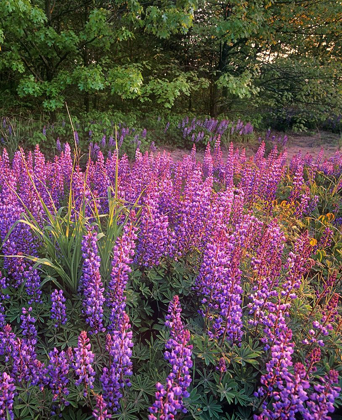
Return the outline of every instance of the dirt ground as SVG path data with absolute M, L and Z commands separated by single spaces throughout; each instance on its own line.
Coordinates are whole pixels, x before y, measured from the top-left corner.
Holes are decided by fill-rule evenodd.
M 288 140 L 286 147 L 288 160 L 291 160 L 292 157 L 300 151 L 304 156 L 308 153 L 315 158 L 323 147 L 325 157 L 328 158 L 332 156 L 338 149 L 342 150 L 341 137 L 340 135 L 328 132 L 321 131 L 313 134 L 293 133 L 287 134 Z M 161 146 L 157 149 L 160 151 L 165 150 L 170 153 L 174 160 L 181 160 L 183 156 L 190 153 L 190 151 L 178 148 L 174 149 L 169 146 Z M 241 148 L 245 147 L 247 155 L 252 155 L 258 148 L 258 142 L 253 143 L 245 143 L 237 144 L 235 145 Z M 204 153 L 203 149 L 196 152 L 198 160 L 203 160 Z M 222 149 L 223 153 L 223 159 L 226 159 L 229 151 L 223 147 Z M 277 136 L 284 134 L 278 133 L 271 133 Z

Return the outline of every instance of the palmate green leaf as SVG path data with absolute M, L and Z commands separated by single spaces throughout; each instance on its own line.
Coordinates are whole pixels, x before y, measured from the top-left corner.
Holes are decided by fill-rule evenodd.
M 220 395 L 220 401 L 223 401 L 224 399 L 229 403 L 227 404 L 232 404 L 234 400 L 235 394 L 236 396 L 235 392 L 232 387 L 227 384 L 223 385 L 224 384 L 220 384 L 219 386 L 218 384 L 217 390 Z
M 83 413 L 81 409 L 77 410 L 70 408 L 71 409 L 64 410 L 62 414 L 62 418 L 66 420 L 87 420 L 92 417 L 87 416 L 87 414 Z M 70 401 L 70 405 L 71 403 L 76 409 L 78 406 L 78 404 L 72 401 Z
M 203 413 L 202 415 L 204 419 L 220 419 L 221 417 L 221 413 L 223 413 L 222 406 L 214 399 L 213 395 L 204 395 L 201 399 Z
M 184 404 L 191 416 L 187 416 L 185 417 L 186 419 L 190 418 L 194 420 L 201 420 L 202 408 L 201 400 L 202 396 L 203 395 L 199 394 L 198 390 L 196 388 L 191 390 L 190 395 L 188 398 L 184 399 Z
M 200 386 L 204 388 L 205 392 L 208 392 L 208 390 L 213 390 L 215 386 L 214 381 L 214 374 L 211 370 L 207 371 L 204 367 L 203 369 L 196 369 L 196 371 L 199 377 L 198 381 L 196 384 L 198 388 Z
M 138 343 L 134 345 L 133 350 L 133 355 L 132 357 L 137 360 L 137 362 L 141 361 L 148 360 L 150 356 L 150 353 L 149 348 L 141 343 Z
M 136 375 L 131 379 L 132 387 L 130 387 L 134 390 L 142 392 L 144 394 L 146 394 L 154 396 L 156 390 L 154 382 L 153 382 L 145 375 Z
M 253 365 L 254 367 L 258 367 L 259 363 L 259 359 L 263 352 L 261 349 L 253 349 L 250 344 L 252 343 L 249 343 L 243 342 L 241 346 L 242 347 L 235 346 L 233 347 L 232 360 L 232 364 L 237 363 L 242 365 L 243 367 L 247 363 Z
M 217 347 L 215 342 L 209 339 L 210 338 L 206 335 L 202 336 L 195 336 L 193 339 L 193 353 L 198 357 L 203 360 L 207 366 L 210 364 L 215 364 L 217 355 L 219 354 L 219 350 Z

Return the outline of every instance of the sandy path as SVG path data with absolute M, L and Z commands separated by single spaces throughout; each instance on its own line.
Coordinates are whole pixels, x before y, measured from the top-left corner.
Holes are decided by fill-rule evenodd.
M 309 154 L 315 158 L 318 154 L 323 147 L 325 157 L 330 158 L 338 150 L 342 148 L 339 144 L 340 135 L 326 132 L 319 132 L 314 135 L 292 134 L 288 135 L 289 139 L 286 146 L 288 159 L 289 160 L 300 151 L 304 155 Z M 178 148 L 174 149 L 167 146 L 163 147 L 161 145 L 158 150 L 165 150 L 169 152 L 173 158 L 173 159 L 177 161 L 182 159 L 184 155 L 191 153 L 187 150 Z M 258 143 L 252 144 L 244 143 L 246 144 L 237 144 L 235 145 L 241 148 L 246 147 L 247 155 L 252 155 L 258 148 Z M 197 150 L 197 158 L 202 161 L 204 156 L 204 150 Z M 228 150 L 225 148 L 222 149 L 223 159 L 226 159 L 228 155 Z

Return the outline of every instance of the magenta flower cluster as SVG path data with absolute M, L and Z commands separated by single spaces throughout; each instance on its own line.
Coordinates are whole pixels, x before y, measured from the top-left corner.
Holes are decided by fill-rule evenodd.
M 67 322 L 66 309 L 66 304 L 65 306 L 66 299 L 64 296 L 63 292 L 64 291 L 55 289 L 52 293 L 51 296 L 52 307 L 51 308 L 51 319 L 55 320 L 55 324 L 54 325 L 56 329 Z
M 81 285 L 84 297 L 83 302 L 83 310 L 86 320 L 90 327 L 90 334 L 97 334 L 105 331 L 103 323 L 103 305 L 105 301 L 103 284 L 101 279 L 100 266 L 101 261 L 98 254 L 97 243 L 97 232 L 89 231 L 84 237 L 82 241 L 82 254 L 84 260 L 81 281 Z
M 165 386 L 160 383 L 156 385 L 157 391 L 155 395 L 156 400 L 150 410 L 149 420 L 155 420 L 158 418 L 161 420 L 173 420 L 179 411 L 185 413 L 187 412 L 183 399 L 189 397 L 188 388 L 192 382 L 190 370 L 193 364 L 191 359 L 192 351 L 192 345 L 189 344 L 190 338 L 190 332 L 184 328 L 181 318 L 181 307 L 177 294 L 170 303 L 167 317 L 166 318 L 166 324 L 170 329 L 170 338 L 166 344 L 165 358 L 170 364 L 172 368 L 171 372 L 167 377 Z

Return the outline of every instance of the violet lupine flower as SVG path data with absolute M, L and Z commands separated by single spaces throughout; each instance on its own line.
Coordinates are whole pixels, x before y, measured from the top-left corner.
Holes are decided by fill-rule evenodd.
M 106 344 L 106 348 L 109 354 L 110 363 L 108 368 L 104 367 L 100 380 L 103 388 L 103 396 L 106 403 L 112 412 L 117 412 L 121 406 L 119 401 L 123 396 L 122 391 L 125 386 L 131 386 L 130 379 L 129 379 L 132 374 L 132 364 L 131 360 L 133 343 L 132 340 L 132 333 L 128 315 L 124 312 L 123 312 L 117 326 L 119 328 L 112 333 L 114 334 L 107 334 Z
M 318 419 L 329 420 L 332 418 L 326 414 L 334 412 L 334 402 L 336 398 L 338 398 L 341 388 L 333 385 L 338 384 L 339 373 L 334 370 L 330 370 L 328 374 L 324 378 L 320 378 L 321 383 L 314 385 L 314 391 L 310 396 L 310 401 L 307 402 L 308 412 L 309 410 L 310 415 L 302 417 L 305 419 Z
M 333 230 L 328 227 L 326 227 L 319 241 L 318 245 L 317 245 L 319 249 L 326 248 L 327 248 L 331 245 L 334 233 Z
M 106 136 L 105 134 L 102 138 L 101 143 L 100 144 L 102 148 L 105 148 L 106 146 Z
M 8 417 L 12 420 L 14 419 L 13 407 L 16 388 L 14 384 L 14 379 L 10 375 L 5 372 L 4 371 L 0 377 L 0 420 L 7 420 Z
M 66 299 L 63 294 L 63 292 L 64 291 L 55 289 L 52 293 L 51 296 L 52 305 L 51 312 L 51 319 L 53 319 L 56 321 L 54 325 L 56 329 L 60 327 L 60 326 L 65 324 L 67 321 L 66 312 L 66 308 L 65 303 Z
M 157 151 L 157 148 L 154 141 L 153 140 L 150 146 L 150 150 L 153 154 L 154 153 Z
M 124 294 L 126 286 L 128 280 L 128 276 L 131 271 L 130 265 L 133 261 L 137 228 L 134 225 L 134 214 L 132 214 L 132 221 L 125 224 L 122 236 L 118 238 L 113 250 L 113 254 L 111 278 L 109 283 L 107 303 L 111 310 L 109 329 L 113 331 L 115 330 L 119 330 L 120 320 L 125 309 L 126 305 L 126 298 Z
M 213 175 L 213 160 L 211 154 L 210 147 L 210 143 L 208 143 L 206 147 L 203 163 L 203 173 L 205 177 L 208 177 Z
M 76 386 L 80 386 L 82 384 L 84 387 L 83 396 L 88 397 L 89 389 L 93 389 L 93 384 L 95 380 L 95 372 L 92 366 L 95 356 L 91 349 L 91 345 L 86 331 L 82 331 L 78 339 L 78 347 L 75 348 L 75 361 L 74 366 L 76 377 L 78 378 L 75 383 Z
M 5 294 L 4 291 L 8 286 L 8 279 L 5 277 L 1 277 L 1 270 L 0 273 L 0 330 L 2 330 L 5 326 L 6 325 L 5 320 L 5 309 L 3 305 L 3 301 L 6 299 L 9 299 L 9 295 Z
M 79 136 L 77 131 L 74 131 L 74 138 L 77 145 L 79 145 Z
M 8 324 L 4 326 L 2 331 L 0 331 L 0 356 L 4 356 L 4 360 L 6 364 L 7 363 L 9 362 L 11 357 L 13 357 L 14 351 L 16 344 L 16 336 L 12 331 L 12 327 Z
M 320 346 L 324 346 L 323 340 L 317 340 L 321 336 L 328 336 L 329 332 L 333 330 L 333 326 L 332 324 L 335 320 L 338 313 L 337 309 L 340 296 L 336 292 L 334 294 L 324 309 L 322 319 L 319 321 L 315 320 L 312 324 L 314 328 L 309 330 L 309 339 L 303 340 L 304 345 L 305 344 L 313 343 L 317 342 Z
M 280 398 L 280 391 L 286 389 L 287 384 L 292 384 L 290 371 L 289 370 L 292 366 L 292 356 L 294 349 L 294 343 L 291 342 L 292 336 L 292 332 L 290 329 L 286 328 L 279 334 L 271 348 L 271 360 L 266 365 L 266 369 L 267 373 L 262 376 L 260 381 L 263 386 L 254 395 L 263 399 L 262 405 L 263 411 L 260 416 L 256 416 L 253 418 L 262 420 L 268 418 L 274 419 L 279 417 L 282 409 L 287 406 L 289 402 L 287 398 Z M 268 408 L 269 398 L 271 401 L 274 397 L 275 403 L 272 404 L 272 408 Z
M 95 334 L 106 331 L 103 325 L 103 304 L 105 300 L 103 293 L 104 289 L 101 278 L 100 269 L 100 258 L 98 254 L 97 243 L 97 233 L 94 231 L 90 231 L 82 238 L 82 254 L 84 259 L 83 268 L 83 272 L 81 280 L 84 298 L 83 301 L 83 312 L 86 316 L 86 321 L 91 327 L 89 334 Z
M 37 331 L 34 325 L 36 321 L 36 319 L 35 318 L 31 316 L 32 308 L 33 307 L 29 307 L 28 310 L 26 308 L 22 308 L 22 314 L 20 318 L 22 322 L 21 325 L 22 330 L 22 334 L 26 339 L 27 342 L 34 346 L 37 342 Z
M 25 284 L 25 288 L 27 293 L 31 297 L 28 302 L 28 304 L 32 304 L 33 302 L 38 303 L 42 303 L 41 297 L 42 293 L 40 286 L 41 285 L 41 281 L 40 276 L 38 270 L 31 268 L 33 267 L 28 267 L 28 268 L 24 273 Z
M 192 352 L 192 345 L 189 345 L 190 337 L 190 332 L 184 328 L 181 318 L 181 307 L 177 294 L 170 303 L 165 323 L 170 329 L 170 338 L 166 344 L 165 359 L 172 365 L 172 370 L 166 380 L 166 386 L 159 383 L 156 384 L 157 391 L 155 394 L 156 400 L 150 410 L 149 420 L 169 420 L 174 419 L 178 411 L 185 413 L 187 412 L 182 399 L 190 396 L 187 390 L 190 385 L 191 381 L 190 369 L 192 368 L 192 362 L 191 358 Z
M 183 196 L 183 200 L 179 200 L 179 211 L 177 215 L 177 219 L 175 225 L 175 232 L 177 244 L 176 247 L 179 256 L 186 254 L 191 249 L 198 246 L 201 242 L 206 226 L 208 214 L 210 207 L 213 194 L 212 188 L 213 180 L 212 176 L 207 177 L 203 183 L 202 178 L 202 172 L 199 166 L 198 166 L 190 172 L 185 184 Z M 193 160 L 188 157 L 188 162 L 193 166 Z M 176 192 L 176 194 L 182 194 L 181 190 Z M 180 182 L 184 181 L 180 179 Z
M 107 406 L 106 402 L 104 400 L 102 395 L 96 395 L 96 407 L 92 413 L 95 419 L 98 420 L 104 420 L 109 419 L 112 417 L 111 414 L 108 413 Z
M 304 169 L 304 165 L 300 162 L 297 167 L 296 171 L 293 178 L 293 188 L 290 195 L 289 199 L 293 202 L 295 202 L 298 198 L 300 194 L 301 189 L 304 183 L 303 173 Z
M 56 148 L 59 153 L 60 151 L 61 153 L 62 149 L 61 143 L 59 138 L 57 138 L 56 143 Z
M 243 334 L 242 329 L 243 325 L 242 320 L 242 298 L 243 290 L 241 286 L 241 275 L 240 264 L 244 250 L 248 247 L 253 247 L 253 242 L 259 235 L 262 224 L 259 220 L 252 216 L 246 216 L 237 226 L 235 231 L 228 239 L 226 243 L 226 249 L 222 248 L 225 255 L 224 270 L 222 280 L 214 289 L 212 294 L 213 300 L 216 304 L 218 309 L 218 315 L 213 325 L 214 334 L 217 338 L 222 336 L 222 340 L 226 339 L 231 342 L 240 343 Z
M 224 357 L 222 357 L 219 359 L 219 363 L 217 367 L 216 365 L 216 370 L 218 370 L 221 374 L 225 373 L 227 369 L 226 365 L 226 361 Z
M 295 291 L 300 288 L 301 284 L 301 278 L 308 270 L 312 268 L 314 262 L 309 258 L 312 251 L 312 246 L 310 243 L 311 239 L 308 235 L 308 233 L 304 233 L 297 239 L 294 246 L 294 250 L 290 252 L 287 260 L 286 267 L 288 270 L 288 274 L 286 280 L 282 286 L 283 290 L 282 289 L 281 295 L 285 297 L 285 304 L 288 304 L 289 299 L 295 299 L 296 295 Z
M 140 222 L 140 232 L 136 252 L 136 260 L 139 260 L 141 265 L 148 267 L 159 264 L 162 257 L 168 254 L 169 236 L 169 225 L 168 216 L 162 213 L 159 208 L 158 203 L 160 194 L 159 191 L 154 191 L 147 195 L 144 201 L 144 205 Z
M 269 319 L 270 312 L 275 312 L 276 308 L 270 299 L 279 297 L 276 289 L 279 285 L 280 279 L 280 274 L 282 267 L 282 260 L 285 241 L 285 237 L 276 221 L 272 221 L 261 237 L 260 244 L 256 252 L 257 257 L 251 258 L 251 267 L 255 273 L 256 278 L 253 283 L 256 283 L 252 290 L 251 298 L 252 302 L 247 305 L 250 310 L 249 314 L 255 316 L 249 320 L 249 324 L 257 327 L 258 324 L 270 326 Z
M 12 373 L 18 383 L 25 381 L 29 384 L 36 386 L 38 384 L 41 390 L 44 388 L 44 384 L 46 384 L 46 369 L 43 363 L 38 360 L 36 354 L 35 345 L 30 341 L 24 338 L 24 339 L 17 338 L 14 343 L 12 350 L 11 357 L 8 359 L 12 361 Z
M 49 353 L 50 363 L 47 367 L 47 371 L 49 380 L 49 387 L 52 391 L 52 397 L 53 401 L 58 401 L 60 404 L 69 405 L 69 403 L 66 398 L 69 394 L 69 391 L 67 387 L 69 382 L 68 376 L 70 368 L 70 361 L 69 357 L 66 352 L 63 351 L 59 352 L 55 347 L 54 350 Z
M 108 144 L 110 147 L 114 147 L 115 146 L 115 142 L 113 137 L 111 136 L 110 136 Z

